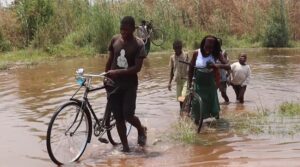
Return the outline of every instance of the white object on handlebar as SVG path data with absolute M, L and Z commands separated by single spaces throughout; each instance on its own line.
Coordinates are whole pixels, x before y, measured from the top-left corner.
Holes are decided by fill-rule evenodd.
M 76 70 L 76 74 L 81 75 L 84 73 L 84 69 L 82 68 L 80 68 Z
M 82 68 L 80 68 L 76 70 L 76 74 L 77 76 L 86 77 L 103 77 L 108 73 L 104 72 L 99 74 L 84 74 L 84 69 Z

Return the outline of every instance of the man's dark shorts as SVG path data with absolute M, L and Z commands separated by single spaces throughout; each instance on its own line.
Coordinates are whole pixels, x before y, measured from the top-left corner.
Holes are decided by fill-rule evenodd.
M 137 87 L 130 87 L 132 88 L 128 88 L 124 89 L 120 88 L 115 92 L 109 95 L 108 100 L 108 105 L 112 111 L 116 120 L 126 120 L 131 117 L 134 116 L 135 112 L 136 105 Z

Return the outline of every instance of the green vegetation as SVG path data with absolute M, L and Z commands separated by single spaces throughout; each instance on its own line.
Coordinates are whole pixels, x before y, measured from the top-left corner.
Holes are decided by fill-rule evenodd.
M 279 107 L 278 112 L 271 112 L 265 109 L 258 110 L 257 112 L 253 112 L 233 113 L 225 115 L 225 119 L 228 119 L 231 124 L 232 129 L 237 133 L 242 134 L 259 134 L 282 135 L 294 135 L 300 133 L 300 129 L 298 124 L 300 117 L 300 104 L 296 103 L 284 102 Z
M 0 52 L 9 51 L 11 48 L 9 41 L 5 40 L 1 31 L 0 29 Z
M 187 118 L 183 118 L 185 119 L 181 119 L 175 124 L 174 125 L 174 130 L 175 130 L 171 135 L 171 137 L 175 140 L 185 143 L 190 144 L 211 145 L 212 143 L 207 140 L 200 137 L 199 136 L 196 132 L 196 127 L 192 120 Z
M 0 56 L 0 70 L 5 70 L 15 66 L 15 65 L 22 66 L 27 66 L 34 65 L 40 62 L 45 61 L 52 59 L 53 59 L 53 57 L 49 57 L 45 52 L 35 49 L 36 50 L 28 49 L 27 50 L 23 50 L 19 51 L 11 52 L 6 53 Z
M 287 21 L 286 16 L 285 6 L 283 0 L 277 1 L 279 0 L 273 0 L 274 3 L 272 4 L 273 6 L 271 9 L 271 18 L 267 26 L 264 39 L 263 45 L 267 47 L 287 47 L 289 44 L 289 33 Z
M 173 0 L 169 1 L 161 0 L 139 0 L 117 1 L 109 1 L 105 0 L 95 1 L 91 4 L 85 0 L 66 0 L 60 1 L 38 0 L 17 0 L 13 5 L 8 8 L 0 7 L 0 52 L 12 51 L 10 54 L 15 54 L 19 55 L 21 51 L 26 55 L 27 50 L 37 50 L 44 57 L 61 57 L 94 55 L 98 53 L 106 53 L 108 44 L 113 35 L 119 32 L 119 22 L 122 17 L 126 15 L 131 15 L 135 17 L 137 25 L 142 19 L 153 20 L 154 26 L 163 30 L 167 40 L 162 47 L 151 46 L 151 51 L 163 51 L 172 49 L 172 42 L 176 39 L 183 39 L 186 49 L 194 49 L 199 47 L 200 40 L 207 34 L 213 34 L 223 39 L 224 48 L 243 48 L 267 46 L 275 47 L 280 46 L 287 46 L 288 40 L 291 46 L 299 47 L 299 25 L 297 17 L 297 11 L 299 4 L 295 1 L 290 1 L 274 0 L 267 2 L 263 0 L 253 1 L 244 1 L 236 0 L 223 2 L 218 0 L 212 0 L 208 3 L 204 0 L 199 1 Z M 5 63 L 7 59 L 0 53 L 0 62 Z M 266 22 L 264 18 L 269 18 L 270 22 Z M 272 12 L 267 12 L 272 7 Z M 17 61 L 22 61 L 22 58 Z
M 204 123 L 201 134 L 206 135 L 209 133 L 221 132 L 225 132 L 234 133 L 240 135 L 258 135 L 265 134 L 263 135 L 286 136 L 292 136 L 300 133 L 300 126 L 298 125 L 300 118 L 300 103 L 284 102 L 279 107 L 278 112 L 271 112 L 265 109 L 265 108 L 257 110 L 256 112 L 230 112 L 222 115 L 222 118 L 208 123 Z M 171 138 L 184 143 L 191 144 L 210 145 L 212 141 L 209 142 L 206 137 L 204 137 L 196 133 L 196 127 L 193 122 L 189 119 L 180 119 L 174 126 L 174 131 Z
M 40 35 L 38 31 L 40 31 L 49 21 L 53 15 L 53 8 L 50 0 L 29 0 L 31 1 L 25 0 L 21 0 L 16 2 L 18 4 L 15 6 L 15 10 L 17 14 L 18 18 L 21 22 L 21 30 L 24 35 L 25 39 L 25 46 L 28 46 L 31 41 L 35 38 L 38 39 Z M 40 44 L 38 40 L 36 44 Z
M 175 136 L 174 134 L 174 139 L 186 142 L 187 143 L 196 143 L 197 135 L 195 132 L 195 127 L 194 123 L 191 120 L 187 119 L 183 119 L 178 122 L 178 123 L 174 125 L 176 132 Z
M 279 113 L 283 116 L 292 116 L 290 117 L 300 116 L 300 104 L 289 102 L 285 102 L 281 104 L 279 108 Z

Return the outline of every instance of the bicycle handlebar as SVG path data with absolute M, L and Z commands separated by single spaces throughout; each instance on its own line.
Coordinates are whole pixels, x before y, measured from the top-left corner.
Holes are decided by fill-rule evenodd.
M 108 74 L 105 72 L 98 74 L 84 74 L 84 69 L 82 68 L 78 68 L 80 69 L 76 70 L 76 76 L 85 77 L 91 78 L 96 77 L 104 77 Z
M 75 92 L 71 98 L 72 99 L 78 92 L 82 87 L 84 87 L 86 88 L 84 94 L 85 99 L 90 91 L 91 92 L 92 92 L 106 88 L 109 86 L 110 87 L 114 87 L 114 88 L 113 92 L 117 90 L 118 88 L 118 86 L 116 86 L 114 81 L 106 76 L 107 76 L 107 72 L 105 72 L 98 74 L 84 74 L 84 70 L 85 69 L 81 68 L 77 70 L 76 71 L 76 76 L 75 74 L 76 81 L 80 86 L 76 92 Z M 100 77 L 104 78 L 104 82 L 103 85 L 95 87 L 92 86 L 92 79 L 95 77 Z M 108 93 L 111 94 L 112 92 Z
M 80 69 L 76 70 L 76 79 L 78 84 L 82 86 L 85 86 L 90 88 L 91 82 L 94 77 L 98 77 L 105 78 L 105 84 L 111 86 L 112 86 L 116 83 L 113 80 L 105 76 L 109 73 L 105 72 L 98 74 L 84 74 L 84 69 L 82 68 L 78 68 Z

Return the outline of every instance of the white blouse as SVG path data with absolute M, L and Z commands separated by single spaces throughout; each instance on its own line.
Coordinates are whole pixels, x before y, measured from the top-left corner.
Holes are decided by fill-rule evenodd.
M 207 63 L 210 62 L 215 63 L 215 61 L 211 53 L 209 56 L 205 57 L 203 56 L 199 48 L 198 52 L 198 55 L 196 61 L 196 65 L 194 65 L 198 68 L 205 68 L 207 67 Z

